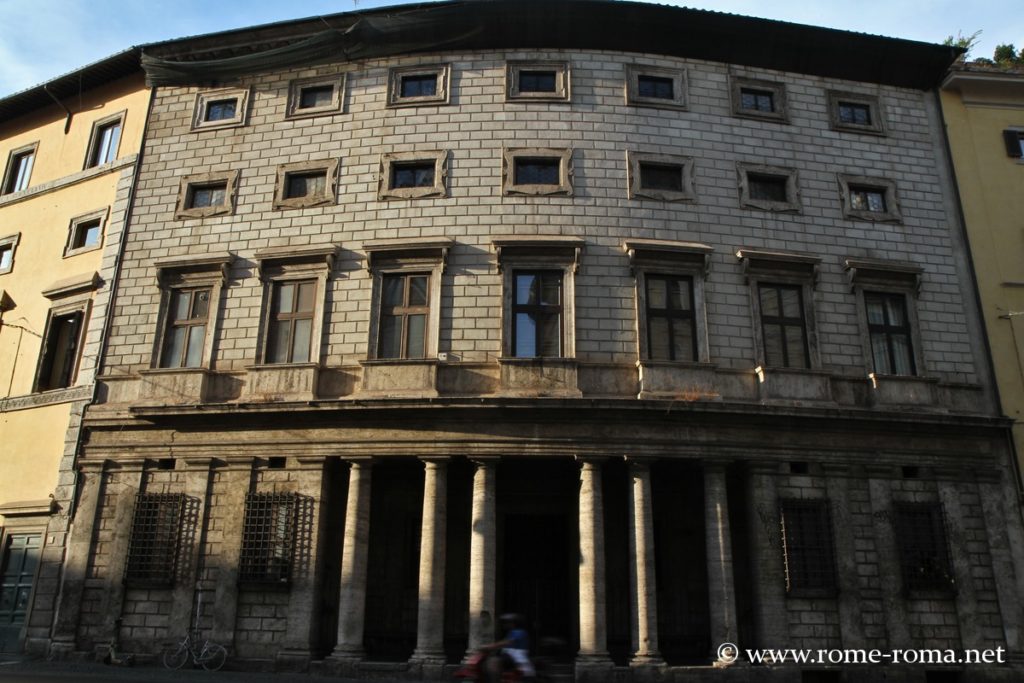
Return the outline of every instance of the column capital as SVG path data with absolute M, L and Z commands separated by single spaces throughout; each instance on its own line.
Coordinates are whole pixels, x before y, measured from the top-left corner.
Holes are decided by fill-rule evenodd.
M 657 458 L 650 456 L 644 456 L 624 455 L 623 458 L 630 467 L 631 470 L 648 471 L 651 464 L 655 462 Z
M 367 469 L 371 468 L 375 461 L 374 457 L 370 456 L 343 456 L 341 460 L 350 464 L 354 469 Z
M 295 459 L 299 464 L 301 469 L 315 469 L 323 466 L 327 459 L 327 456 L 317 455 L 305 455 L 301 456 L 296 456 Z
M 703 469 L 706 474 L 724 474 L 725 471 L 730 462 L 728 461 L 716 459 L 705 459 L 703 462 Z
M 214 458 L 207 456 L 200 456 L 198 457 L 187 457 L 182 459 L 185 464 L 187 469 L 196 470 L 208 469 L 212 467 L 214 460 Z
M 778 474 L 779 470 L 779 464 L 777 461 L 763 460 L 754 460 L 746 462 L 746 467 L 749 474 L 764 474 L 771 475 Z
M 119 469 L 124 472 L 137 472 L 141 473 L 145 468 L 147 460 L 146 458 L 130 458 L 126 459 L 119 459 L 111 462 Z
M 82 473 L 87 474 L 102 473 L 109 461 L 105 459 L 100 460 L 80 460 L 78 464 Z
M 475 456 L 468 459 L 478 468 L 492 468 L 500 462 L 501 458 L 500 456 Z
M 609 458 L 605 456 L 584 456 L 576 455 L 574 458 L 581 469 L 589 471 L 596 470 L 600 470 L 603 465 Z
M 450 458 L 445 456 L 422 456 L 417 459 L 424 465 L 425 469 L 439 469 L 446 468 L 450 462 Z

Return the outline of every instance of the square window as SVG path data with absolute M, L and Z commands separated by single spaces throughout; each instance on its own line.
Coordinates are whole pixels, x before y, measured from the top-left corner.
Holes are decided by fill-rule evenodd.
M 899 549 L 900 562 L 904 588 L 907 592 L 922 591 L 954 592 L 955 588 L 947 540 L 943 510 L 941 503 L 906 503 L 894 503 L 896 541 Z
M 299 512 L 299 497 L 293 493 L 247 493 L 245 502 L 239 572 L 239 582 L 247 584 L 289 585 L 291 579 Z
M 783 549 L 787 593 L 797 596 L 819 595 L 823 596 L 834 594 L 837 589 L 831 523 L 827 502 L 822 500 L 783 500 L 780 505 Z
M 517 271 L 512 276 L 513 295 L 511 312 L 512 320 L 512 356 L 521 358 L 562 357 L 562 283 L 563 271 L 557 270 Z
M 192 131 L 227 128 L 245 125 L 249 106 L 250 92 L 249 88 L 235 88 L 197 93 L 194 109 L 192 125 Z
M 784 122 L 788 120 L 785 84 L 777 82 L 739 77 L 732 77 L 731 82 L 731 94 L 733 114 L 738 117 L 774 120 Z
M 880 292 L 872 292 L 864 291 L 864 301 L 867 318 L 867 324 L 874 372 L 881 375 L 898 375 L 911 376 L 916 374 L 915 360 L 912 342 L 913 336 L 906 304 L 906 295 L 902 293 Z
M 435 165 L 433 161 L 425 162 L 402 162 L 393 164 L 391 170 L 391 180 L 390 185 L 392 189 L 430 187 L 434 186 L 435 170 Z
M 310 362 L 311 343 L 317 291 L 316 280 L 306 281 L 286 281 L 273 283 L 271 306 L 266 347 L 265 362 L 269 364 L 294 363 L 305 363 Z
M 740 198 L 741 206 L 770 211 L 800 212 L 799 194 L 797 186 L 797 172 L 791 169 L 740 163 L 737 166 L 739 172 Z
M 569 101 L 569 67 L 567 62 L 509 62 L 506 66 L 506 94 L 508 100 L 561 101 Z
M 75 380 L 80 352 L 80 346 L 84 328 L 85 310 L 80 309 L 61 313 L 51 313 L 42 345 L 42 350 L 36 384 L 36 391 L 45 391 L 70 387 Z
M 172 494 L 138 493 L 136 500 L 129 540 L 128 556 L 125 568 L 125 582 L 131 585 L 162 586 L 173 586 L 176 574 L 178 550 L 184 514 L 185 498 L 184 494 Z
M 749 186 L 749 197 L 753 200 L 764 200 L 772 202 L 787 202 L 787 197 L 786 178 L 782 176 L 778 176 L 757 174 L 751 174 L 748 176 Z
M 159 368 L 190 368 L 201 367 L 203 362 L 212 290 L 211 286 L 198 288 L 176 289 L 171 291 L 166 319 L 166 326 L 160 358 Z
M 312 171 L 314 172 L 288 173 L 286 177 L 284 199 L 307 198 L 325 194 L 327 180 L 325 171 Z
M 741 88 L 740 92 L 741 94 L 740 108 L 744 110 L 770 113 L 775 111 L 774 99 L 774 95 L 772 91 L 752 89 L 753 88 Z
M 233 214 L 237 193 L 238 171 L 227 172 L 192 175 L 183 177 L 180 182 L 176 218 L 199 218 Z
M 428 320 L 430 311 L 430 273 L 396 273 L 382 275 L 377 355 L 378 359 L 413 359 L 426 357 Z
M 848 218 L 863 220 L 897 222 L 901 220 L 901 214 L 896 194 L 896 184 L 887 179 L 839 174 L 838 178 L 843 204 L 844 215 Z
M 187 208 L 204 208 L 220 206 L 224 204 L 227 196 L 227 183 L 213 183 L 211 184 L 203 184 L 190 186 L 188 195 Z
M 831 128 L 835 130 L 881 135 L 885 135 L 881 106 L 879 98 L 873 95 L 828 91 L 828 98 Z
M 868 187 L 861 187 L 855 186 L 850 188 L 851 209 L 862 211 L 866 211 L 880 213 L 886 212 L 885 192 L 884 189 Z
M 626 102 L 631 105 L 685 109 L 687 104 L 686 97 L 686 74 L 685 70 L 643 65 L 628 65 L 626 71 Z
M 683 170 L 681 166 L 666 164 L 640 162 L 640 188 L 659 191 L 678 192 L 683 192 Z
M 557 194 L 572 195 L 571 176 L 571 150 L 541 149 L 506 149 L 504 156 L 504 193 L 512 194 L 552 195 Z
M 693 160 L 688 157 L 672 155 L 641 154 L 629 151 L 627 155 L 627 167 L 628 194 L 630 198 L 645 198 L 666 201 L 687 201 L 695 199 L 693 184 Z
M 8 194 L 28 189 L 38 143 L 34 143 L 29 146 L 14 150 L 10 153 L 4 178 L 2 194 Z
M 337 179 L 338 160 L 323 160 L 282 165 L 278 169 L 274 208 L 277 209 L 314 207 L 334 203 Z
M 646 274 L 645 279 L 648 360 L 695 361 L 697 357 L 697 339 L 694 315 L 693 278 L 685 276 Z
M 123 112 L 113 117 L 108 117 L 94 123 L 87 152 L 85 168 L 89 168 L 98 166 L 112 162 L 116 160 L 123 122 L 124 114 Z
M 13 270 L 15 257 L 15 253 L 20 237 L 20 233 L 0 238 L 0 275 L 8 273 Z
M 449 96 L 450 66 L 446 64 L 436 65 L 392 68 L 389 73 L 388 106 L 393 107 L 448 104 Z
M 64 256 L 67 257 L 98 248 L 102 244 L 103 229 L 107 211 L 103 210 L 74 218 L 70 221 L 69 234 L 65 249 Z
M 764 362 L 767 367 L 800 368 L 810 368 L 810 362 L 804 314 L 802 286 L 761 283 L 758 289 L 761 329 L 764 348 Z
M 290 82 L 286 118 L 299 118 L 336 113 L 341 111 L 345 85 L 345 75 L 334 75 L 325 77 L 318 77 L 298 80 Z
M 446 193 L 447 161 L 448 152 L 443 151 L 400 153 L 385 154 L 381 157 L 378 195 L 379 199 L 410 199 L 428 197 L 444 197 Z

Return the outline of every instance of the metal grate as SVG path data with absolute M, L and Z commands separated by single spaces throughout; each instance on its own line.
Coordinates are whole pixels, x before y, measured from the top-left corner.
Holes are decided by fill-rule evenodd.
M 787 592 L 794 593 L 807 592 L 833 593 L 836 587 L 834 556 L 830 516 L 827 502 L 823 500 L 786 500 L 781 502 L 781 521 Z
M 249 493 L 246 497 L 239 579 L 242 583 L 253 583 L 287 585 L 291 579 L 295 545 L 298 507 L 298 496 L 293 493 Z
M 129 544 L 128 560 L 125 571 L 125 583 L 170 586 L 174 583 L 184 502 L 184 494 L 159 494 L 139 493 L 137 496 Z
M 952 591 L 954 587 L 942 505 L 938 503 L 899 503 L 895 505 L 897 542 L 900 550 L 901 570 L 905 591 Z

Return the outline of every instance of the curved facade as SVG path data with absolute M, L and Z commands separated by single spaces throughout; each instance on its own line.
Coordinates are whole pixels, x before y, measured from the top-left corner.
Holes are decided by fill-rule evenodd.
M 536 637 L 575 661 L 576 676 L 609 677 L 616 665 L 681 677 L 711 663 L 719 643 L 802 648 L 1017 648 L 1023 541 L 1004 423 L 995 407 L 934 93 L 841 64 L 800 74 L 792 46 L 779 49 L 779 66 L 722 61 L 720 54 L 666 55 L 625 48 L 599 31 L 590 46 L 424 49 L 245 74 L 229 82 L 159 86 L 154 95 L 102 375 L 102 400 L 88 412 L 82 488 L 55 648 L 86 650 L 108 641 L 113 618 L 122 618 L 122 643 L 152 653 L 194 620 L 240 658 L 344 672 L 392 670 L 425 676 L 494 636 L 496 613 L 524 612 Z M 165 60 L 203 59 L 250 44 L 244 32 L 211 41 L 184 41 L 156 50 Z M 752 20 L 670 9 L 680 27 L 693 18 L 749 24 Z M 564 3 L 553 22 L 583 18 L 589 3 Z M 284 43 L 302 33 L 299 23 L 268 29 Z M 999 677 L 1006 667 L 964 667 L 967 676 Z M 428 29 L 439 19 L 420 7 L 407 14 Z M 888 674 L 917 681 L 925 669 L 893 667 Z M 847 34 L 807 28 L 811 37 L 856 40 Z M 704 675 L 747 676 L 734 668 Z

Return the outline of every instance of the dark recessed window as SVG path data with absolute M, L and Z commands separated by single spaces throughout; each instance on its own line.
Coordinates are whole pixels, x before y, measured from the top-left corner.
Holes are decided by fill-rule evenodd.
M 1024 155 L 1024 131 L 1012 129 L 1003 130 L 1004 142 L 1006 147 L 1007 155 L 1012 158 L 1021 159 Z
M 12 155 L 8 171 L 8 176 L 4 185 L 3 192 L 5 194 L 22 191 L 28 187 L 34 162 L 35 150 L 34 149 Z
M 84 318 L 84 312 L 80 310 L 65 314 L 52 316 L 43 344 L 43 353 L 37 385 L 37 392 L 69 387 L 73 384 L 76 368 Z
M 826 501 L 790 500 L 781 502 L 781 517 L 787 592 L 813 591 L 833 593 L 836 585 L 832 536 L 829 512 Z
M 895 507 L 897 541 L 905 590 L 952 591 L 954 586 L 942 507 L 940 503 L 897 503 Z
M 849 191 L 850 193 L 850 205 L 853 210 L 883 213 L 887 212 L 887 207 L 885 197 L 885 189 L 881 188 L 861 187 L 852 186 Z
M 514 168 L 514 185 L 558 185 L 560 181 L 560 158 L 516 158 Z
M 521 70 L 519 73 L 519 92 L 524 93 L 530 92 L 539 93 L 552 93 L 556 92 L 557 84 L 557 76 L 555 71 L 537 70 Z
M 801 287 L 790 285 L 760 284 L 759 289 L 760 307 L 765 359 L 766 366 L 777 367 L 806 368 L 810 366 L 807 344 Z
M 382 276 L 381 291 L 380 324 L 378 346 L 378 357 L 384 359 L 404 359 L 421 358 L 425 357 L 427 320 L 429 312 L 429 275 L 424 273 L 417 274 L 390 274 Z
M 648 329 L 648 355 L 651 360 L 692 361 L 696 358 L 696 340 L 693 305 L 692 278 L 683 276 L 646 275 L 645 279 L 646 283 L 646 313 Z
M 783 176 L 764 175 L 752 173 L 748 175 L 749 198 L 752 200 L 762 200 L 780 202 L 787 202 L 787 178 Z
M 324 86 L 312 86 L 302 88 L 300 92 L 298 109 L 304 109 L 326 107 L 331 106 L 333 102 L 334 92 L 334 87 L 329 84 Z
M 911 341 L 911 329 L 907 314 L 905 295 L 901 293 L 865 292 L 864 298 L 867 311 L 868 325 L 874 369 L 876 373 L 886 375 L 915 375 L 915 366 Z
M 72 250 L 88 248 L 99 244 L 101 233 L 101 219 L 93 219 L 75 225 L 70 246 Z
M 197 185 L 190 187 L 187 208 L 200 208 L 220 206 L 225 204 L 227 188 L 227 183 L 213 183 L 215 184 Z
M 88 167 L 94 167 L 114 161 L 116 158 L 122 125 L 120 119 L 96 127 L 93 137 L 93 146 L 89 154 Z
M 644 75 L 637 76 L 637 93 L 640 97 L 672 100 L 675 96 L 674 89 L 674 82 L 672 78 Z
M 308 197 L 313 196 L 324 195 L 326 191 L 326 173 L 322 171 L 309 173 L 293 173 L 287 174 L 285 193 L 285 199 Z
M 640 163 L 640 188 L 646 190 L 658 190 L 676 192 L 684 191 L 683 176 L 683 169 L 680 165 L 649 163 Z
M 287 585 L 290 581 L 294 554 L 298 511 L 298 496 L 293 493 L 248 493 L 246 497 L 242 536 L 242 546 L 239 559 L 239 581 L 243 583 L 253 583 Z
M 430 74 L 414 74 L 402 76 L 400 83 L 400 96 L 403 98 L 426 97 L 431 97 L 437 95 L 437 75 L 432 73 Z
M 433 187 L 435 178 L 435 164 L 432 160 L 427 162 L 392 163 L 391 184 L 392 189 L 423 187 Z
M 840 123 L 867 126 L 872 126 L 871 108 L 870 104 L 862 103 L 848 102 L 840 101 L 838 104 L 838 118 Z
M 236 118 L 236 113 L 238 101 L 235 97 L 230 99 L 209 101 L 206 106 L 205 121 L 222 121 Z
M 748 88 L 741 88 L 740 93 L 740 109 L 761 112 L 775 112 L 774 95 L 773 91 Z
M 174 584 L 179 541 L 184 511 L 185 495 L 179 494 L 138 493 L 129 538 L 128 556 L 125 567 L 125 580 L 127 584 L 170 586 Z
M 0 273 L 5 273 L 10 271 L 13 265 L 14 249 L 14 243 L 5 243 L 0 245 Z
M 557 357 L 561 356 L 562 324 L 562 271 L 516 271 L 513 276 L 512 335 L 513 356 L 518 357 Z

